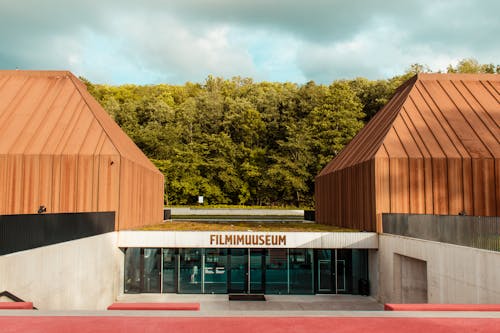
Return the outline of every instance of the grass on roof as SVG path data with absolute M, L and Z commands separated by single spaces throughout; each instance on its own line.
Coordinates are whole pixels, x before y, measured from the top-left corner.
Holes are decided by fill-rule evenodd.
M 234 221 L 228 222 L 220 221 L 216 222 L 194 221 L 186 221 L 174 220 L 155 225 L 140 228 L 139 230 L 177 231 L 238 231 L 283 232 L 352 232 L 356 230 L 308 222 L 262 222 Z
M 216 204 L 212 205 L 206 204 L 200 205 L 176 205 L 165 207 L 166 208 L 180 208 L 203 209 L 243 209 L 247 210 L 256 209 L 266 209 L 287 210 L 314 210 L 314 207 L 310 207 L 304 206 L 305 207 L 289 206 L 256 206 L 240 205 Z

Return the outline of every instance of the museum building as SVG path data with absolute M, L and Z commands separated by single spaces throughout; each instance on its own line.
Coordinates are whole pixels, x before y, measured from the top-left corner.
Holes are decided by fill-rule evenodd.
M 465 75 L 419 74 L 402 85 L 387 104 L 316 177 L 316 222 L 354 229 L 360 232 L 280 232 L 138 231 L 142 226 L 163 223 L 164 177 L 87 91 L 85 85 L 69 71 L 0 71 L 0 288 L 34 303 L 39 309 L 104 309 L 121 295 L 130 293 L 249 294 L 368 294 L 383 302 L 500 303 L 500 250 L 497 246 L 500 210 L 500 84 L 499 75 Z M 464 230 L 456 232 L 457 224 L 464 224 Z M 475 238 L 477 226 L 484 226 Z
M 372 233 L 346 233 L 340 236 L 333 233 L 301 232 L 266 233 L 250 232 L 167 232 L 158 231 L 146 232 L 122 231 L 119 236 L 119 243 L 124 249 L 125 254 L 124 277 L 124 293 L 197 293 L 214 294 L 223 293 L 296 294 L 335 293 L 344 294 L 368 294 L 369 266 L 369 251 L 377 249 L 377 236 Z M 150 247 L 136 247 L 146 241 Z M 157 247 L 152 244 L 162 245 Z

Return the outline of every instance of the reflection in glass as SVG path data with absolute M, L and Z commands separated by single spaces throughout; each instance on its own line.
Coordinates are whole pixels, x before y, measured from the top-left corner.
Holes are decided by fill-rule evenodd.
M 264 258 L 265 250 L 263 249 L 250 249 L 250 293 L 264 293 L 263 276 L 263 272 L 265 268 L 264 266 L 265 260 L 264 262 L 265 256 Z
M 326 249 L 322 249 L 317 251 L 317 278 L 318 292 L 327 293 L 334 293 L 336 292 L 334 283 L 335 279 L 335 269 L 332 265 L 332 259 L 335 258 L 335 250 Z
M 352 288 L 353 284 L 352 277 L 352 251 L 354 250 L 348 249 L 338 249 L 337 252 L 337 293 L 348 294 L 352 293 Z
M 160 293 L 160 286 L 161 276 L 160 271 L 161 269 L 160 264 L 161 266 L 160 257 L 161 259 L 160 249 L 154 248 L 145 248 L 143 255 L 143 266 L 144 264 L 143 273 L 143 287 L 142 292 L 149 293 Z
M 227 293 L 227 249 L 209 248 L 205 250 L 204 282 L 204 293 Z
M 180 269 L 179 274 L 179 282 L 178 284 L 180 293 L 202 293 L 202 275 L 201 271 L 202 267 L 202 260 L 201 249 L 194 249 L 180 249 L 179 254 L 179 258 L 180 262 L 179 265 Z
M 230 257 L 230 264 L 229 287 L 229 292 L 236 293 L 247 293 L 247 281 L 248 259 L 248 249 L 229 249 Z
M 266 271 L 265 275 L 266 285 L 265 292 L 268 294 L 284 294 L 288 293 L 288 262 L 287 249 L 268 249 L 266 257 Z
M 313 273 L 313 253 L 312 249 L 289 249 L 290 285 L 290 294 L 314 294 Z
M 166 293 L 243 293 L 296 294 L 331 293 L 364 294 L 369 291 L 368 268 L 368 251 L 363 249 L 230 249 L 218 248 L 194 249 L 125 248 L 124 253 L 124 293 L 138 293 L 145 292 L 158 293 L 162 291 Z
M 177 262 L 176 258 L 175 249 L 163 249 L 163 293 L 173 293 L 177 292 Z
M 125 254 L 124 273 L 125 277 L 124 282 L 124 293 L 141 293 L 141 284 L 140 260 L 140 256 L 141 248 L 125 248 Z

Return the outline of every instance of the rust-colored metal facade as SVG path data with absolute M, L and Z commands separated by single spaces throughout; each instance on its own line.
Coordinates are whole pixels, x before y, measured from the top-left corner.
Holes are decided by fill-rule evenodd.
M 161 222 L 163 218 L 164 179 L 161 173 L 109 116 L 87 91 L 85 85 L 72 74 L 64 71 L 0 71 L 0 215 L 11 214 L 34 214 L 42 204 L 49 213 L 116 211 L 115 229 L 126 229 Z
M 492 74 L 477 75 L 473 74 L 419 74 L 402 85 L 388 103 L 358 134 L 335 159 L 330 162 L 316 178 L 316 220 L 320 223 L 335 225 L 369 231 L 381 231 L 381 213 L 402 213 L 448 215 L 500 216 L 500 76 Z

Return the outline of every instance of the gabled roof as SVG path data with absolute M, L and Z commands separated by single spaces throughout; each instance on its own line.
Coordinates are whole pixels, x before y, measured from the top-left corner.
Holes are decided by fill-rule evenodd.
M 84 84 L 70 72 L 66 71 L 0 71 L 0 154 L 39 155 L 119 155 L 150 169 L 157 170 L 151 162 L 124 132 L 119 127 L 93 97 L 88 93 Z
M 378 157 L 396 157 L 419 158 L 425 157 L 448 158 L 500 158 L 500 75 L 490 74 L 418 74 L 401 86 L 386 105 L 321 172 L 320 175 L 344 168 Z

